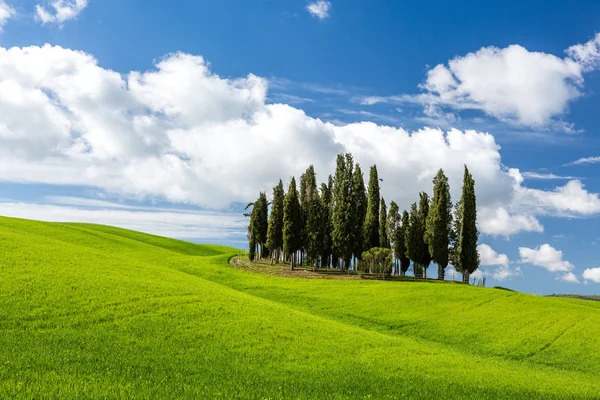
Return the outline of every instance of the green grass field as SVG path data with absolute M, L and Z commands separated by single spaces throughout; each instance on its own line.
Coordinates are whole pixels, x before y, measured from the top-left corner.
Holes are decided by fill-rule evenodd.
M 192 244 L 109 227 L 83 224 L 56 224 L 0 218 L 0 398 L 195 398 L 199 399 L 362 398 L 400 399 L 497 398 L 600 398 L 600 302 L 533 296 L 504 290 L 455 285 L 381 281 L 290 279 L 237 270 L 227 263 L 236 250 L 224 247 Z

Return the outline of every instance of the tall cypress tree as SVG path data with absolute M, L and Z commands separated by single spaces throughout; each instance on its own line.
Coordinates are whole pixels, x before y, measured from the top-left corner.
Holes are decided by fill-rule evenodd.
M 254 202 L 247 205 L 246 210 L 252 206 L 252 211 L 243 215 L 250 217 L 250 222 L 248 228 L 249 251 L 249 255 L 251 262 L 255 259 L 257 254 L 257 250 L 259 250 L 258 254 L 259 258 L 266 254 L 265 246 L 268 226 L 268 201 L 264 192 L 260 192 L 258 199 Z
M 306 226 L 306 222 L 308 218 L 307 211 L 307 181 L 308 177 L 307 174 L 308 170 L 300 176 L 299 185 L 299 190 L 298 194 L 300 207 L 300 227 L 301 235 L 300 256 L 299 263 L 302 267 L 304 253 L 307 243 Z
M 385 199 L 382 196 L 380 202 L 379 225 L 379 240 L 381 248 L 390 248 L 390 243 L 388 235 L 387 210 Z
M 284 189 L 282 181 L 280 180 L 277 186 L 274 187 L 273 192 L 273 197 L 271 211 L 269 218 L 267 237 L 266 245 L 271 251 L 272 261 L 277 262 L 279 260 L 283 246 L 283 220 L 284 214 L 283 210 L 284 204 Z
M 450 238 L 449 261 L 454 267 L 457 271 L 461 271 L 458 254 L 459 245 L 459 241 L 462 223 L 462 197 L 454 206 L 454 211 L 452 219 L 452 223 L 450 233 Z
M 303 213 L 305 220 L 303 235 L 304 245 L 308 258 L 308 262 L 314 266 L 317 262 L 323 246 L 322 241 L 322 208 L 321 198 L 318 190 L 314 168 L 311 164 L 305 173 L 305 185 L 304 206 Z
M 420 263 L 422 258 L 421 249 L 422 233 L 420 228 L 421 226 L 419 219 L 419 211 L 416 203 L 413 203 L 410 208 L 409 223 L 405 231 L 406 254 L 407 256 L 413 264 L 413 268 L 415 277 L 421 276 L 422 272 L 422 267 Z
M 396 246 L 396 251 L 400 260 L 400 268 L 401 274 L 403 277 L 410 266 L 410 259 L 407 253 L 408 252 L 407 245 L 407 237 L 410 232 L 410 221 L 408 212 L 404 209 L 402 216 L 402 221 L 400 229 L 398 230 Z
M 352 216 L 353 220 L 352 227 L 352 231 L 353 253 L 355 257 L 355 261 L 362 256 L 364 244 L 363 233 L 364 226 L 367 209 L 367 195 L 362 171 L 359 164 L 356 164 L 353 175 L 352 196 Z
M 367 210 L 364 227 L 364 250 L 368 250 L 372 248 L 376 248 L 380 246 L 379 235 L 379 219 L 380 197 L 379 180 L 376 166 L 375 165 L 371 167 L 368 188 L 368 199 Z
M 342 271 L 351 259 L 352 251 L 352 237 L 351 233 L 353 220 L 352 219 L 352 176 L 353 162 L 350 154 L 341 154 L 337 157 L 335 178 L 334 185 L 334 195 L 332 241 L 334 252 L 340 258 L 342 262 L 340 266 Z
M 458 254 L 458 263 L 461 269 L 463 276 L 463 282 L 468 283 L 470 274 L 476 271 L 479 266 L 480 260 L 477 248 L 478 237 L 479 233 L 476 224 L 476 197 L 473 177 L 465 165 L 463 186 L 461 199 L 462 207 L 462 218 L 460 230 Z
M 399 207 L 393 200 L 390 205 L 390 210 L 388 216 L 387 226 L 388 232 L 388 237 L 390 241 L 393 257 L 393 264 L 395 267 L 396 273 L 400 269 L 398 268 L 399 258 L 397 250 L 398 232 L 399 234 L 401 223 L 401 218 L 399 212 Z
M 283 239 L 285 252 L 290 255 L 292 271 L 296 265 L 297 253 L 301 247 L 301 243 L 302 239 L 301 234 L 301 210 L 297 191 L 295 178 L 292 178 L 289 187 L 288 192 L 285 196 L 284 201 L 284 214 Z
M 332 241 L 331 237 L 332 231 L 332 203 L 333 177 L 329 175 L 327 184 L 323 183 L 321 186 L 322 212 L 321 227 L 323 243 L 321 258 L 321 267 L 329 267 L 331 262 L 332 250 Z
M 421 240 L 420 247 L 421 247 L 420 254 L 421 256 L 420 263 L 424 270 L 424 277 L 427 278 L 427 270 L 431 262 L 431 255 L 429 251 L 429 248 L 425 240 L 426 225 L 429 212 L 429 196 L 424 192 L 420 193 L 419 212 L 419 219 L 421 236 Z
M 448 180 L 441 168 L 434 178 L 433 183 L 434 187 L 431 208 L 427 220 L 426 231 L 425 236 L 432 259 L 438 266 L 438 279 L 444 280 L 445 274 L 445 270 L 449 262 L 449 245 L 451 225 L 452 220 L 451 216 L 452 206 L 450 195 L 450 190 Z
M 257 240 L 260 246 L 260 257 L 261 259 L 268 256 L 268 249 L 266 245 L 268 229 L 268 211 L 269 203 L 265 192 L 261 192 L 258 201 L 255 205 L 255 209 L 257 213 L 256 222 Z

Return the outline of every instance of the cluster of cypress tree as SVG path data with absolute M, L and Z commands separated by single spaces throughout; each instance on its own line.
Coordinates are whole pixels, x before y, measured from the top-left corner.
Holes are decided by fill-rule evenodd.
M 356 269 L 376 273 L 405 275 L 412 261 L 414 276 L 427 278 L 427 269 L 433 261 L 438 267 L 438 279 L 444 279 L 446 267 L 451 264 L 463 274 L 463 281 L 468 282 L 469 276 L 479 267 L 479 256 L 477 251 L 478 231 L 476 225 L 476 201 L 474 181 L 465 165 L 462 197 L 453 208 L 448 180 L 441 168 L 433 179 L 433 198 L 420 192 L 419 200 L 401 213 L 397 204 L 392 200 L 388 214 L 386 201 L 380 195 L 379 179 L 376 165 L 370 168 L 369 181 L 366 189 L 360 165 L 354 162 L 352 154 L 338 154 L 335 174 L 319 187 L 312 164 L 301 177 L 299 190 L 293 177 L 285 194 L 282 180 L 274 187 L 272 203 L 268 202 L 266 194 L 261 192 L 257 200 L 246 207 L 252 208 L 248 230 L 249 250 L 250 259 L 270 257 L 272 263 L 286 261 L 291 263 L 292 269 L 304 263 L 315 268 L 337 268 L 341 271 Z

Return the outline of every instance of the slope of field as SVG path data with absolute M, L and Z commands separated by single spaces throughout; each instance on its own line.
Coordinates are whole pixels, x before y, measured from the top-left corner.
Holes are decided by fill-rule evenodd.
M 227 263 L 236 250 L 224 247 L 199 245 L 108 227 L 82 224 L 55 224 L 0 218 L 0 398 L 318 398 L 600 398 L 600 302 L 540 297 L 494 289 L 420 283 L 288 279 L 236 270 Z

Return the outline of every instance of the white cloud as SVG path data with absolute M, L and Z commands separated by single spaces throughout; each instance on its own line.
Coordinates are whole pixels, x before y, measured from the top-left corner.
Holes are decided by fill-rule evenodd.
M 569 272 L 573 270 L 574 265 L 563 259 L 563 255 L 562 251 L 557 250 L 548 244 L 544 244 L 534 249 L 523 247 L 518 248 L 522 263 L 526 263 L 543 268 L 551 272 Z
M 596 34 L 596 36 L 587 42 L 582 44 L 573 45 L 566 50 L 568 56 L 583 66 L 585 71 L 592 71 L 598 69 L 600 66 L 600 34 Z
M 46 7 L 40 4 L 36 5 L 36 9 L 37 19 L 43 24 L 55 23 L 60 25 L 69 20 L 74 19 L 88 6 L 88 0 L 50 0 Z
M 518 170 L 513 169 L 508 172 L 515 178 L 516 183 L 515 188 L 515 201 L 521 207 L 536 211 L 539 214 L 550 214 L 570 216 L 587 215 L 592 215 L 600 212 L 600 195 L 588 192 L 582 182 L 577 179 L 571 180 L 563 186 L 557 187 L 553 190 L 545 190 L 533 189 L 522 186 L 520 183 L 523 179 Z
M 313 16 L 322 20 L 329 17 L 329 11 L 331 7 L 331 1 L 317 0 L 319 1 L 312 2 L 307 5 L 306 10 Z
M 486 244 L 480 244 L 478 247 L 478 251 L 480 256 L 481 266 L 509 266 L 509 261 L 507 254 L 499 254 L 488 245 Z
M 508 237 L 521 232 L 543 232 L 544 228 L 540 222 L 533 216 L 529 215 L 515 214 L 511 214 L 503 207 L 487 208 L 481 213 L 479 221 L 479 229 L 484 233 L 494 236 L 504 236 Z
M 527 179 L 551 180 L 567 180 L 578 179 L 577 177 L 569 176 L 561 176 L 550 173 L 525 172 L 521 172 L 522 176 Z
M 512 277 L 521 275 L 521 267 L 512 268 L 509 266 L 510 262 L 508 256 L 505 254 L 499 254 L 487 244 L 480 244 L 478 247 L 481 263 L 481 267 L 492 266 L 499 266 L 491 272 L 485 271 L 480 269 L 480 273 L 484 276 L 488 276 L 498 281 L 502 281 Z
M 425 112 L 432 107 L 439 109 L 443 107 L 455 110 L 478 110 L 501 121 L 528 127 L 553 129 L 572 133 L 576 131 L 572 124 L 560 119 L 569 109 L 569 104 L 583 95 L 584 73 L 598 69 L 600 65 L 600 33 L 586 43 L 572 46 L 566 50 L 567 57 L 561 58 L 554 55 L 541 52 L 530 51 L 519 45 L 512 45 L 505 48 L 485 47 L 464 56 L 459 56 L 451 60 L 446 64 L 440 64 L 429 70 L 425 82 L 419 86 L 424 92 L 417 95 L 399 95 L 387 97 L 369 96 L 362 98 L 361 103 L 369 106 L 381 102 L 400 103 L 416 103 L 424 106 Z
M 536 218 L 536 214 L 569 212 L 587 215 L 596 211 L 597 196 L 586 192 L 579 181 L 572 181 L 562 188 L 549 192 L 522 187 L 523 178 L 517 170 L 506 170 L 502 165 L 498 146 L 493 136 L 487 133 L 426 128 L 414 131 L 367 122 L 335 125 L 308 116 L 301 110 L 285 104 L 267 104 L 268 80 L 252 75 L 235 79 L 224 79 L 213 73 L 202 57 L 179 53 L 168 55 L 151 71 L 122 74 L 102 68 L 92 56 L 82 52 L 47 45 L 42 47 L 0 49 L 0 180 L 17 182 L 94 186 L 110 193 L 140 198 L 157 197 L 171 202 L 190 203 L 210 208 L 224 208 L 232 202 L 253 200 L 261 190 L 270 191 L 280 178 L 287 180 L 302 173 L 309 164 L 314 164 L 322 182 L 334 171 L 335 156 L 341 152 L 352 152 L 365 171 L 375 162 L 384 181 L 394 183 L 382 185 L 383 195 L 406 210 L 422 190 L 431 192 L 433 175 L 442 167 L 448 175 L 454 201 L 460 196 L 464 163 L 470 166 L 476 182 L 480 229 L 485 234 L 509 236 L 523 231 L 542 232 L 543 228 Z
M 522 275 L 522 271 L 520 267 L 511 268 L 508 266 L 501 266 L 493 271 L 490 276 L 494 279 L 498 281 L 502 281 L 510 278 Z
M 558 280 L 569 283 L 576 283 L 576 284 L 580 283 L 579 279 L 577 277 L 574 273 L 570 272 L 567 273 L 556 277 L 556 280 Z
M 0 32 L 2 32 L 4 26 L 5 26 L 9 19 L 13 18 L 16 14 L 16 11 L 3 0 L 0 0 Z
M 585 158 L 581 158 L 577 160 L 567 164 L 565 166 L 579 165 L 582 164 L 593 164 L 600 163 L 600 157 L 589 157 Z
M 600 268 L 593 268 L 591 269 L 586 269 L 583 274 L 583 278 L 587 281 L 592 281 L 596 283 L 600 283 Z
M 122 205 L 106 202 L 99 203 L 91 199 L 85 199 L 71 198 L 70 203 L 79 203 L 66 206 L 62 205 L 7 202 L 0 202 L 0 215 L 53 222 L 83 222 L 109 225 L 174 238 L 205 240 L 244 240 L 247 227 L 247 219 L 242 216 L 229 213 L 223 213 L 170 209 L 156 209 L 149 207 L 128 207 L 124 210 Z

